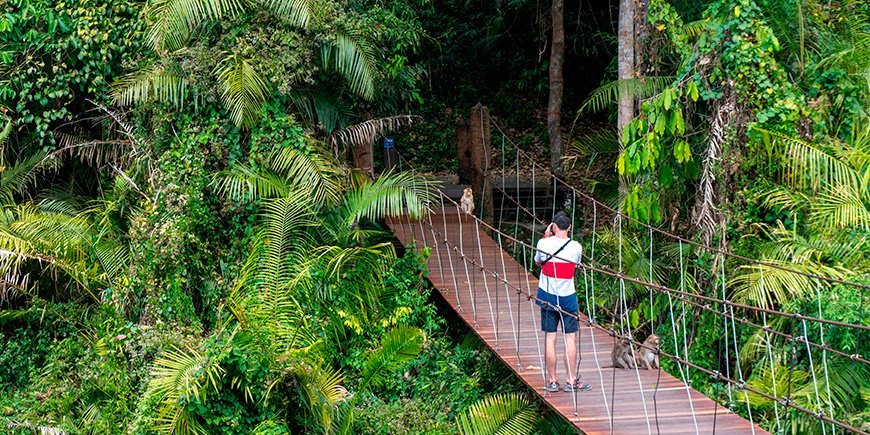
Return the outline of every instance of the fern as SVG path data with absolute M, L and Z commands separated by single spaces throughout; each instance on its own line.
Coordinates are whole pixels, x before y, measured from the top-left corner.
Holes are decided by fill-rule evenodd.
M 320 62 L 325 68 L 337 72 L 348 82 L 351 92 L 368 100 L 372 99 L 375 93 L 374 80 L 375 73 L 373 56 L 370 47 L 359 37 L 346 33 L 338 33 L 333 42 L 323 44 L 319 50 Z
M 422 349 L 424 340 L 424 332 L 417 328 L 403 325 L 399 325 L 390 330 L 382 337 L 380 348 L 371 353 L 364 364 L 361 376 L 362 380 L 361 384 L 364 388 L 370 385 L 380 385 L 384 383 L 388 375 L 402 364 L 411 360 L 417 356 Z
M 459 415 L 456 420 L 459 433 L 463 435 L 519 435 L 532 433 L 538 418 L 533 405 L 516 394 L 503 394 L 491 396 L 472 405 L 464 412 Z
M 112 84 L 111 95 L 116 105 L 124 106 L 138 104 L 150 101 L 156 101 L 178 106 L 182 104 L 185 99 L 188 83 L 178 64 L 171 60 L 164 60 L 153 65 L 123 76 Z
M 223 60 L 216 69 L 222 91 L 222 99 L 226 108 L 230 111 L 232 120 L 238 127 L 251 128 L 258 120 L 261 107 L 265 101 L 267 89 L 266 83 L 256 70 L 250 61 L 237 54 L 233 54 Z
M 645 77 L 616 80 L 596 88 L 584 102 L 578 111 L 578 118 L 581 113 L 598 112 L 605 109 L 619 100 L 621 96 L 630 96 L 637 99 L 648 98 L 653 96 L 659 93 L 674 82 L 675 76 L 649 76 Z

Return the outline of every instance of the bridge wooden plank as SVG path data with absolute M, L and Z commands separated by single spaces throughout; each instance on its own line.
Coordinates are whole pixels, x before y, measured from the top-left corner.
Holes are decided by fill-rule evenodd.
M 404 246 L 416 249 L 426 245 L 431 248 L 428 277 L 443 298 L 474 331 L 541 399 L 575 425 L 579 432 L 590 434 L 607 434 L 614 433 L 621 434 L 650 433 L 672 434 L 711 433 L 715 432 L 731 434 L 766 433 L 757 426 L 686 385 L 679 379 L 663 371 L 614 369 L 610 360 L 613 338 L 603 331 L 582 325 L 579 336 L 580 364 L 579 374 L 584 381 L 593 385 L 592 391 L 573 394 L 565 392 L 545 393 L 542 369 L 543 334 L 539 330 L 539 308 L 518 292 L 535 294 L 538 279 L 531 274 L 471 219 L 457 216 L 453 207 L 444 215 L 437 213 L 430 215 L 434 227 L 440 234 L 446 232 L 450 250 L 441 236 L 435 236 L 427 222 L 390 219 L 386 222 Z M 563 382 L 565 377 L 564 364 L 560 358 L 558 373 Z M 557 350 L 561 356 L 564 347 L 563 336 L 557 339 Z M 478 264 L 461 260 L 461 252 Z M 578 283 L 578 292 L 584 291 L 583 283 Z M 496 271 L 499 276 L 493 276 L 490 271 Z M 481 270 L 481 263 L 488 271 Z

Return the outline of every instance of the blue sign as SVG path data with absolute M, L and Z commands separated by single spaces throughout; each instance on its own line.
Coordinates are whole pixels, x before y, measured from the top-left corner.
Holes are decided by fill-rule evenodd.
M 383 145 L 384 149 L 390 149 L 394 148 L 394 138 L 392 137 L 385 137 L 383 140 Z

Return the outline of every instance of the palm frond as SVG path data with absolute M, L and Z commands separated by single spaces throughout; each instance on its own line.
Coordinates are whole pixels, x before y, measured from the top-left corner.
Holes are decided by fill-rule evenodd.
M 176 62 L 169 60 L 164 60 L 121 77 L 113 83 L 110 94 L 116 105 L 125 106 L 152 101 L 156 101 L 179 106 L 183 103 L 188 85 L 186 78 Z
M 249 59 L 245 58 L 238 54 L 232 54 L 224 59 L 216 68 L 220 86 L 222 90 L 222 98 L 225 106 L 231 113 L 231 118 L 238 127 L 250 128 L 257 122 L 262 105 L 265 101 L 267 89 L 267 84 L 258 73 Z
M 337 148 L 339 144 L 352 147 L 362 145 L 372 144 L 378 137 L 383 135 L 385 131 L 394 131 L 404 125 L 410 125 L 414 122 L 422 119 L 422 117 L 415 115 L 398 115 L 393 116 L 369 120 L 345 128 L 330 135 L 329 141 L 332 146 Z
M 259 2 L 275 14 L 287 20 L 289 24 L 303 28 L 307 28 L 314 12 L 312 9 L 315 2 L 311 0 L 259 0 Z
M 247 3 L 245 0 L 151 0 L 144 11 L 149 29 L 149 38 L 154 47 L 158 52 L 173 51 L 185 46 L 191 32 L 204 22 L 218 20 L 226 16 L 231 16 L 242 11 Z
M 325 68 L 336 72 L 344 77 L 350 87 L 351 92 L 368 100 L 372 99 L 375 93 L 374 78 L 375 74 L 373 57 L 370 49 L 362 39 L 347 33 L 338 33 L 333 41 L 322 45 L 319 51 L 320 61 Z
M 181 349 L 174 347 L 155 359 L 148 387 L 147 395 L 156 399 L 159 404 L 153 427 L 161 432 L 182 434 L 187 433 L 202 433 L 201 427 L 188 414 L 187 403 L 194 400 L 203 405 L 210 389 L 216 390 L 224 371 L 217 362 L 204 353 L 191 349 Z
M 792 300 L 798 300 L 813 294 L 816 288 L 816 281 L 808 276 L 793 273 L 788 269 L 804 271 L 809 274 L 814 274 L 843 280 L 845 271 L 841 268 L 830 267 L 822 264 L 813 262 L 801 263 L 764 258 L 764 262 L 786 268 L 784 270 L 764 265 L 744 265 L 738 267 L 739 273 L 729 280 L 728 284 L 733 290 L 733 301 L 768 309 L 772 309 Z
M 246 165 L 235 165 L 215 175 L 213 182 L 218 193 L 235 200 L 255 200 L 261 198 L 277 198 L 287 196 L 292 188 L 285 178 L 271 171 L 261 170 L 256 170 Z
M 790 186 L 798 189 L 809 188 L 815 191 L 819 190 L 824 186 L 857 186 L 859 177 L 854 168 L 825 151 L 805 141 L 776 132 L 755 127 L 763 136 L 767 136 L 776 145 L 782 146 L 783 181 Z M 842 146 L 833 142 L 829 145 L 836 147 Z
M 374 180 L 370 180 L 359 186 L 354 188 L 347 192 L 345 201 L 342 207 L 342 215 L 348 224 L 363 219 L 375 220 L 387 217 L 393 217 L 403 215 L 407 206 L 407 214 L 413 218 L 417 218 L 428 212 L 430 204 L 434 203 L 433 182 L 410 173 L 388 173 Z
M 7 166 L 0 167 L 0 202 L 10 204 L 14 202 L 14 195 L 21 192 L 34 183 L 38 174 L 42 171 L 56 168 L 61 164 L 60 160 L 49 154 L 42 152 L 37 152 L 22 160 L 20 160 Z
M 77 157 L 81 162 L 99 166 L 110 162 L 119 164 L 128 162 L 132 156 L 132 141 L 125 139 L 115 139 L 101 140 L 88 138 L 74 134 L 62 132 L 54 132 L 54 136 L 58 143 L 59 148 L 54 152 L 59 155 L 65 155 L 71 157 Z
M 343 376 L 339 370 L 331 368 L 325 368 L 316 364 L 311 366 L 300 366 L 296 372 L 303 395 L 307 400 L 303 402 L 319 428 L 318 432 L 326 434 L 333 433 L 336 429 L 335 425 L 340 416 L 339 412 L 341 406 L 348 396 L 348 391 L 342 386 Z
M 517 394 L 501 394 L 488 397 L 472 405 L 464 412 L 457 416 L 457 425 L 460 435 L 519 435 L 532 433 L 538 420 L 534 406 Z
M 868 204 L 861 195 L 867 196 L 866 191 L 856 190 L 846 186 L 840 185 L 825 189 L 814 204 L 811 218 L 819 227 L 850 228 L 856 228 L 866 230 L 870 229 L 870 210 L 868 210 Z
M 648 98 L 653 96 L 659 93 L 674 82 L 675 76 L 647 76 L 644 77 L 616 80 L 596 88 L 584 102 L 578 112 L 578 116 L 583 113 L 594 112 L 598 112 L 605 109 L 618 101 L 621 96 L 630 96 L 637 99 Z
M 424 332 L 418 328 L 403 325 L 399 325 L 390 330 L 382 337 L 380 348 L 371 353 L 364 364 L 361 376 L 363 386 L 372 385 L 381 385 L 389 374 L 401 365 L 415 358 L 422 349 L 425 337 Z
M 684 35 L 690 38 L 696 38 L 706 29 L 708 24 L 705 20 L 701 19 L 684 24 L 682 28 Z
M 294 248 L 305 248 L 312 242 L 305 230 L 315 225 L 313 211 L 308 207 L 309 201 L 304 191 L 298 191 L 295 195 L 271 200 L 265 203 L 262 211 L 264 244 L 266 249 L 265 256 L 259 275 L 261 280 L 268 285 L 277 286 L 290 281 L 293 270 L 288 263 L 288 256 Z
M 273 157 L 270 163 L 272 170 L 282 175 L 294 189 L 306 190 L 316 205 L 334 204 L 338 202 L 341 188 L 341 181 L 345 175 L 345 171 L 335 158 L 324 152 L 303 153 L 295 149 L 286 148 L 277 152 Z
M 594 156 L 605 154 L 615 154 L 619 152 L 619 142 L 616 133 L 611 129 L 601 129 L 579 137 L 572 143 L 573 148 L 579 153 L 581 157 Z

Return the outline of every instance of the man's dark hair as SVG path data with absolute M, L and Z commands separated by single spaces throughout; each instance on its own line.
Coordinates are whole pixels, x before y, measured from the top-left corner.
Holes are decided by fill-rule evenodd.
M 554 217 L 553 221 L 560 230 L 567 230 L 571 224 L 571 220 L 567 214 L 562 211 L 558 211 Z

